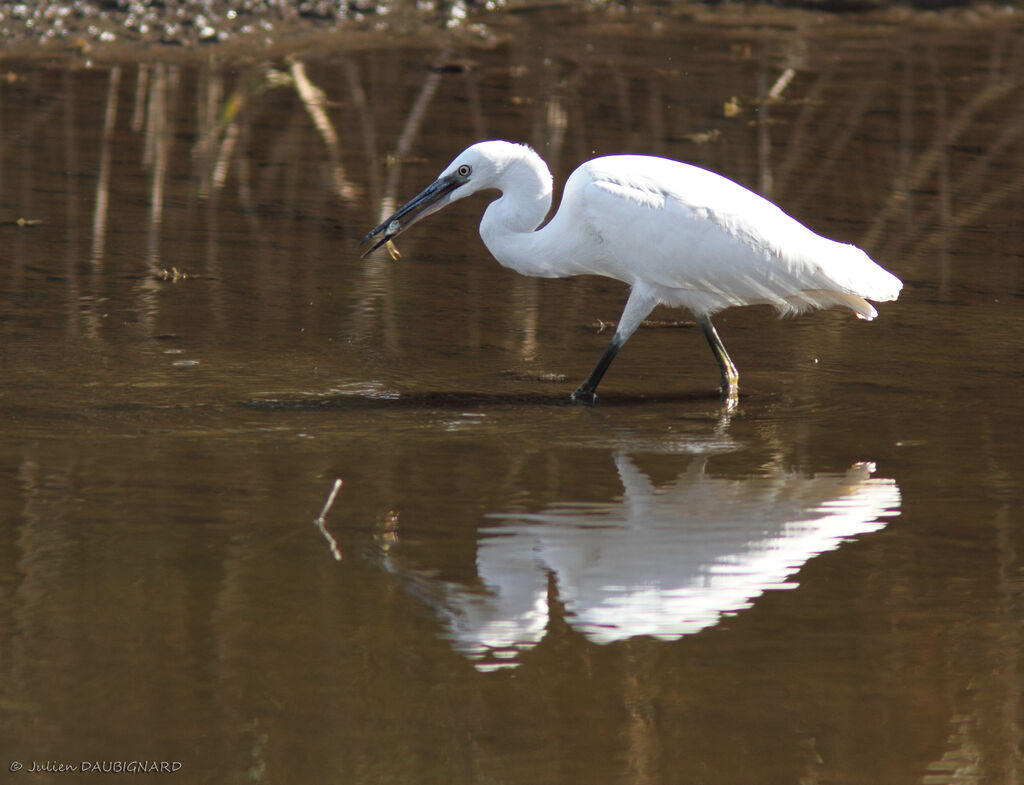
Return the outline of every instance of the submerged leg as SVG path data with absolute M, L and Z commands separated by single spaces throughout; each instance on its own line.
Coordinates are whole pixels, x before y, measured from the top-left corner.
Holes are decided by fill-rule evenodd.
M 596 388 L 619 350 L 657 303 L 655 297 L 641 287 L 635 286 L 630 294 L 612 339 L 590 374 L 571 395 L 571 399 L 577 403 L 593 404 L 596 399 Z
M 697 321 L 714 354 L 721 372 L 721 379 L 720 390 L 723 397 L 734 401 L 738 395 L 738 372 L 727 352 L 716 330 L 707 315 L 698 315 Z

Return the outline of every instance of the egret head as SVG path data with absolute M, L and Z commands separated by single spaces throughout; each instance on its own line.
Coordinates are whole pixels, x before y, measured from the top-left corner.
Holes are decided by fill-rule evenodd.
M 363 238 L 361 245 L 376 240 L 362 255 L 364 256 L 388 242 L 422 219 L 438 211 L 453 202 L 486 189 L 500 188 L 510 165 L 528 158 L 540 160 L 530 148 L 504 141 L 485 141 L 472 145 L 457 156 L 433 183 L 404 205 Z M 548 193 L 550 193 L 550 177 L 548 173 Z M 548 169 L 540 162 L 545 174 Z

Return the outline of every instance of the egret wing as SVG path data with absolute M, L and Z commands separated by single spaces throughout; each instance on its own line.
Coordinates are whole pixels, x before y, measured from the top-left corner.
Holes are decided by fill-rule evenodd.
M 576 183 L 582 214 L 607 251 L 609 272 L 594 270 L 633 284 L 641 281 L 662 287 L 662 300 L 706 314 L 733 305 L 769 303 L 787 312 L 814 305 L 845 304 L 869 319 L 875 312 L 861 298 L 889 299 L 890 280 L 863 291 L 854 279 L 868 266 L 895 280 L 854 247 L 837 243 L 814 233 L 764 198 L 730 180 L 694 166 L 643 156 L 616 156 L 592 161 L 582 168 L 583 182 Z M 829 300 L 815 294 L 830 290 L 840 296 Z

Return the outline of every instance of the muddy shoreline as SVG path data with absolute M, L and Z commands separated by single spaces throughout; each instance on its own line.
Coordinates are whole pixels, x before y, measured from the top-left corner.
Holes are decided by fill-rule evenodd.
M 457 0 L 374 2 L 370 0 L 251 0 L 241 3 L 204 0 L 73 0 L 66 2 L 0 2 L 0 35 L 3 39 L 2 56 L 118 60 L 152 57 L 206 57 L 213 53 L 226 58 L 268 57 L 302 50 L 343 47 L 348 50 L 379 46 L 397 38 L 407 44 L 411 36 L 426 46 L 456 37 L 486 43 L 502 38 L 522 15 L 553 10 L 591 16 L 601 22 L 647 26 L 654 30 L 661 20 L 676 19 L 741 27 L 798 27 L 835 18 L 858 18 L 885 25 L 913 22 L 944 27 L 999 23 L 1016 18 L 1021 3 L 971 4 L 958 0 L 783 0 L 771 3 L 660 3 L 638 2 L 620 4 L 489 0 L 482 2 Z

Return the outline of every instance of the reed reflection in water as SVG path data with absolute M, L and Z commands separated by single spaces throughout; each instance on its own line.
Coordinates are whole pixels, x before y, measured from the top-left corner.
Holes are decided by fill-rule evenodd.
M 69 263 L 72 290 L 95 298 L 111 281 L 95 277 L 116 258 L 108 276 L 121 272 L 138 216 L 145 215 L 147 244 L 133 307 L 149 324 L 159 310 L 154 281 L 204 276 L 217 320 L 233 307 L 218 289 L 225 274 L 221 244 L 240 231 L 254 250 L 261 285 L 274 286 L 297 274 L 307 283 L 296 296 L 308 296 L 321 269 L 338 255 L 356 257 L 355 236 L 392 210 L 401 195 L 417 191 L 464 143 L 490 136 L 530 142 L 546 157 L 558 182 L 582 160 L 604 153 L 631 151 L 675 157 L 714 169 L 757 189 L 822 232 L 856 243 L 904 278 L 929 277 L 935 268 L 946 292 L 957 276 L 948 256 L 957 236 L 982 222 L 1011 226 L 1009 211 L 1024 186 L 1016 161 L 1024 133 L 1021 52 L 1005 34 L 987 39 L 976 70 L 953 77 L 935 46 L 887 47 L 874 42 L 848 60 L 823 56 L 822 43 L 762 39 L 744 47 L 712 51 L 690 65 L 636 76 L 639 41 L 627 38 L 623 57 L 610 62 L 585 46 L 573 47 L 544 35 L 528 47 L 515 38 L 477 64 L 451 48 L 436 53 L 362 54 L 326 61 L 236 67 L 212 61 L 196 68 L 158 63 L 127 64 L 63 74 L 58 84 L 39 73 L 0 86 L 5 115 L 7 205 L 21 219 L 54 221 L 57 214 L 35 215 L 30 194 L 33 178 L 59 187 L 60 176 L 32 163 L 49 159 L 93 181 L 87 254 L 78 249 L 80 213 L 68 205 L 68 259 L 90 258 L 91 270 Z M 362 293 L 349 326 L 356 334 L 379 329 L 393 352 L 403 344 L 402 327 L 394 312 L 395 278 L 387 260 L 372 259 L 355 269 L 352 287 Z M 285 228 L 291 247 L 307 252 L 311 267 L 297 271 L 273 261 Z M 678 38 L 660 37 L 644 42 L 643 57 L 677 63 Z M 528 308 L 519 318 L 523 357 L 534 357 L 539 316 Z M 407 256 L 427 257 L 441 228 L 404 238 Z M 843 189 L 845 203 L 869 214 L 850 225 L 824 207 Z M 45 125 L 61 92 L 66 119 L 62 138 L 30 130 Z M 876 140 L 875 116 L 895 112 L 901 119 L 898 138 Z M 328 244 L 321 224 L 334 215 L 344 234 Z M 96 79 L 107 81 L 101 102 L 76 105 L 78 94 L 94 96 Z M 30 261 L 20 241 L 9 251 L 16 266 Z M 168 200 L 187 209 L 166 222 Z M 10 145 L 32 141 L 31 151 L 19 156 Z M 516 290 L 535 291 L 537 282 L 516 282 Z M 95 327 L 97 316 L 86 308 L 84 319 Z M 886 180 L 892 185 L 880 195 L 875 183 Z M 76 305 L 66 318 L 81 318 Z

